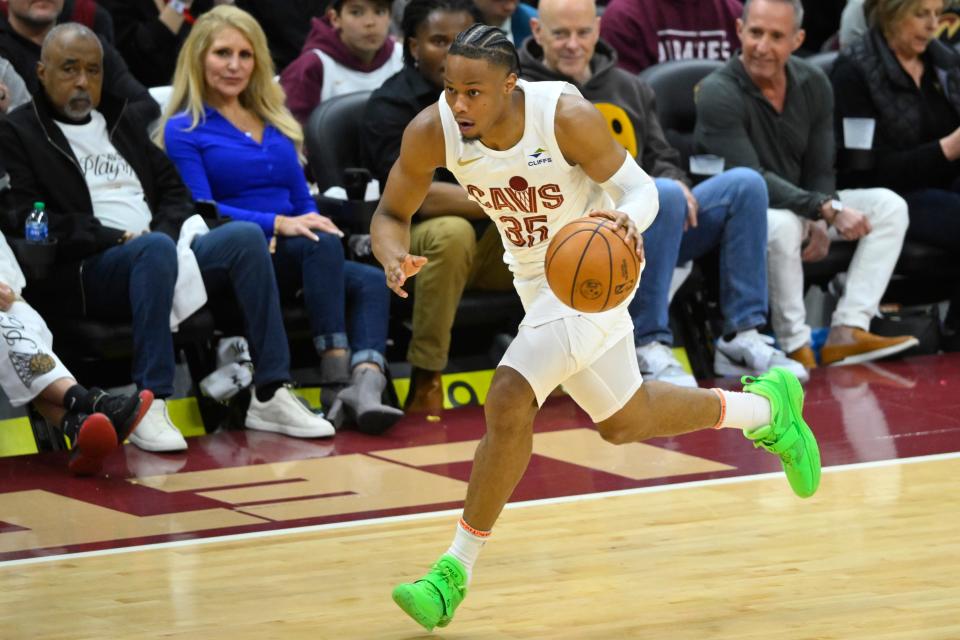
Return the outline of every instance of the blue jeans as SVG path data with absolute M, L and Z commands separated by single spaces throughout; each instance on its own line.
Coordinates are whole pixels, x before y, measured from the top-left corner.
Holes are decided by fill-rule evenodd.
M 908 205 L 910 223 L 906 234 L 907 239 L 914 240 L 954 252 L 960 252 L 960 193 L 951 190 L 937 189 L 924 189 L 902 194 Z
M 160 398 L 172 396 L 175 362 L 173 340 L 170 328 L 170 316 L 177 273 L 177 254 L 175 242 L 167 235 L 160 233 L 148 233 L 83 260 L 81 268 L 85 310 L 87 317 L 104 321 L 133 322 L 133 380 L 139 389 L 150 389 Z
M 702 182 L 691 190 L 699 203 L 697 228 L 683 229 L 687 214 L 687 203 L 681 188 L 674 180 L 659 178 L 655 180 L 660 199 L 660 209 L 655 221 L 643 234 L 646 263 L 638 291 L 629 309 L 634 321 L 636 346 L 641 346 L 655 341 L 672 346 L 673 337 L 669 327 L 669 287 L 675 266 L 702 256 L 720 246 L 720 307 L 724 319 L 723 334 L 729 334 L 765 325 L 768 308 L 766 256 L 768 195 L 764 180 L 755 170 L 735 168 Z
M 387 288 L 383 271 L 373 266 L 346 260 L 340 239 L 332 234 L 318 233 L 321 241 L 315 242 L 303 236 L 279 238 L 274 263 L 281 292 L 286 297 L 294 297 L 297 291 L 302 289 L 316 349 L 320 353 L 333 348 L 349 348 L 353 351 L 352 364 L 371 362 L 386 370 L 385 354 L 389 318 L 390 292 Z
M 211 295 L 220 287 L 230 286 L 244 321 L 245 333 L 249 344 L 254 365 L 254 385 L 261 386 L 290 381 L 290 357 L 288 341 L 284 327 L 276 281 L 266 240 L 259 226 L 250 222 L 232 221 L 194 239 L 191 247 L 197 259 L 205 285 Z
M 957 191 L 931 188 L 901 194 L 908 204 L 910 222 L 906 234 L 906 238 L 951 251 L 955 256 L 960 255 L 960 195 Z M 945 324 L 951 331 L 960 332 L 960 286 L 957 286 L 952 296 Z
M 83 280 L 86 312 L 89 317 L 111 321 L 132 321 L 134 342 L 133 379 L 138 388 L 152 390 L 159 399 L 172 396 L 175 362 L 170 316 L 177 273 L 177 250 L 173 240 L 163 233 L 148 233 L 86 259 L 83 264 Z M 231 222 L 196 238 L 192 244 L 208 293 L 214 295 L 218 287 L 231 286 L 243 317 L 255 367 L 254 383 L 260 385 L 289 380 L 289 350 L 280 312 L 278 292 L 264 236 L 258 226 L 248 222 Z

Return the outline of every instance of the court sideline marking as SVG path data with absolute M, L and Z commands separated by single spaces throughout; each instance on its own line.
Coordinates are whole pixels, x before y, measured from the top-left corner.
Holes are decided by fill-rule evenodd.
M 0 562 L 0 569 L 26 565 L 127 553 L 185 547 L 189 546 L 263 538 L 411 521 L 460 515 L 462 508 L 444 510 L 332 523 L 193 539 L 82 552 L 60 554 Z M 616 497 L 758 481 L 783 476 L 783 471 L 728 477 L 576 495 L 555 497 L 508 503 L 504 509 L 512 509 L 587 501 Z M 831 473 L 955 459 L 960 458 L 960 451 L 956 452 L 837 465 L 823 468 L 823 473 Z

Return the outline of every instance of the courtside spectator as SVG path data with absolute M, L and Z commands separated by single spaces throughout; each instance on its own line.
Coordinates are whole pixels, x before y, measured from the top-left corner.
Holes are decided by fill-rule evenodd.
M 845 142 L 843 124 L 845 118 L 866 118 L 874 121 L 871 167 L 855 170 L 841 162 L 841 177 L 850 187 L 888 186 L 904 197 L 909 207 L 910 224 L 906 238 L 948 250 L 953 256 L 960 256 L 960 56 L 947 45 L 936 39 L 939 15 L 943 9 L 943 0 L 877 0 L 871 15 L 873 26 L 861 39 L 840 53 L 832 71 L 831 78 L 836 99 L 835 120 L 837 140 Z M 960 308 L 952 303 L 947 320 L 947 334 L 956 334 L 960 329 Z
M 98 0 L 99 4 L 109 11 L 112 17 L 116 36 L 115 46 L 124 58 L 134 76 L 147 87 L 170 85 L 178 52 L 194 18 L 220 2 L 213 0 Z
M 143 390 L 131 396 L 112 396 L 96 388 L 87 389 L 79 385 L 52 350 L 52 335 L 43 319 L 21 296 L 27 281 L 4 236 L 0 233 L 0 325 L 3 339 L 0 343 L 0 386 L 13 407 L 19 407 L 31 403 L 50 425 L 57 427 L 70 444 L 71 453 L 67 468 L 79 475 L 90 475 L 99 471 L 103 459 L 137 427 L 153 400 L 152 391 Z
M 654 91 L 635 76 L 616 67 L 616 53 L 599 38 L 600 19 L 593 0 L 540 0 L 539 18 L 532 20 L 534 39 L 528 40 L 520 53 L 522 77 L 531 80 L 561 80 L 573 83 L 604 115 L 614 136 L 634 156 L 648 174 L 655 178 L 660 201 L 659 214 L 643 235 L 647 262 L 636 298 L 630 305 L 638 361 L 645 380 L 655 379 L 691 387 L 698 386 L 672 353 L 673 338 L 668 317 L 670 283 L 674 267 L 720 248 L 720 307 L 724 318 L 723 337 L 716 346 L 714 369 L 721 375 L 760 375 L 773 366 L 784 366 L 804 380 L 806 369 L 773 347 L 756 329 L 767 324 L 766 227 L 767 196 L 765 183 L 757 172 L 745 168 L 729 169 L 694 186 L 689 175 L 680 166 L 680 153 L 669 145 L 656 116 Z
M 438 171 L 426 199 L 414 219 L 411 231 L 411 254 L 428 257 L 428 262 L 408 284 L 413 292 L 413 324 L 407 359 L 412 366 L 411 387 L 404 407 L 408 411 L 437 415 L 442 409 L 441 373 L 447 366 L 454 317 L 464 289 L 509 290 L 512 286 L 512 276 L 503 261 L 503 246 L 499 233 L 478 204 L 472 200 L 447 171 Z M 403 132 L 408 123 L 425 108 L 436 104 L 443 90 L 443 72 L 445 56 L 456 35 L 479 20 L 476 10 L 469 0 L 412 0 L 405 8 L 403 20 L 405 67 L 371 95 L 364 115 L 361 141 L 367 166 L 383 185 L 399 154 Z M 489 224 L 478 239 L 472 221 Z
M 829 81 L 819 68 L 791 54 L 803 44 L 802 7 L 799 0 L 747 0 L 738 27 L 743 51 L 701 82 L 698 96 L 695 138 L 698 149 L 724 157 L 728 165 L 756 168 L 766 179 L 771 207 L 768 213 L 768 271 L 772 325 L 783 350 L 809 368 L 816 366 L 805 311 L 802 260 L 817 260 L 826 255 L 831 241 L 857 241 L 857 245 L 821 356 L 822 365 L 862 362 L 897 353 L 918 344 L 913 336 L 881 337 L 867 331 L 898 260 L 907 226 L 907 204 L 888 188 L 836 190 L 834 168 L 833 95 Z
M 23 80 L 10 63 L 10 62 L 0 56 L 0 114 L 4 114 L 29 101 L 31 97 Z
M 36 70 L 40 59 L 41 45 L 46 35 L 55 25 L 63 9 L 64 0 L 50 0 L 44 3 L 36 3 L 31 0 L 8 0 L 8 17 L 0 20 L 0 55 L 7 59 L 24 81 L 30 93 L 35 94 L 39 88 Z M 145 127 L 159 115 L 159 108 L 146 89 L 130 72 L 124 60 L 114 47 L 99 36 L 103 50 L 102 84 L 106 92 L 128 102 L 126 110 Z
M 682 0 L 667 2 L 660 0 L 610 0 L 604 13 L 600 36 L 618 52 L 618 66 L 632 73 L 637 73 L 650 66 L 669 60 L 696 59 L 727 60 L 738 46 L 735 23 L 741 12 L 741 0 Z
M 57 240 L 56 262 L 51 277 L 30 284 L 27 291 L 31 301 L 47 316 L 54 314 L 133 323 L 133 380 L 139 389 L 152 389 L 157 399 L 130 441 L 150 451 L 170 451 L 186 449 L 186 441 L 171 421 L 164 400 L 173 394 L 175 360 L 171 330 L 171 313 L 178 273 L 178 239 L 183 222 L 194 210 L 190 195 L 169 159 L 148 138 L 145 128 L 112 96 L 102 93 L 102 47 L 97 36 L 81 24 L 69 23 L 52 28 L 45 39 L 37 72 L 42 86 L 33 99 L 0 121 L 0 146 L 12 183 L 9 199 L 20 229 L 36 201 L 46 202 L 51 237 Z M 301 437 L 333 436 L 333 426 L 303 406 L 289 389 L 289 353 L 273 271 L 263 234 L 252 223 L 230 222 L 203 234 L 201 228 L 189 244 L 210 300 L 233 295 L 238 303 L 252 352 L 256 390 L 246 417 L 247 427 Z
M 305 123 L 319 102 L 339 95 L 360 91 L 371 91 L 381 86 L 384 81 L 402 68 L 402 49 L 388 34 L 390 23 L 390 0 L 334 0 L 325 17 L 312 19 L 312 28 L 300 56 L 282 72 L 280 82 L 287 96 L 287 106 L 299 122 Z
M 235 5 L 253 15 L 265 32 L 276 69 L 284 69 L 299 56 L 311 28 L 311 19 L 323 15 L 330 0 L 237 0 Z
M 841 49 L 851 46 L 869 30 L 866 12 L 867 4 L 862 0 L 848 0 L 842 14 L 839 36 L 839 44 Z M 938 24 L 935 34 L 936 38 L 955 49 L 960 48 L 960 7 L 956 7 L 957 1 L 953 0 L 944 3 L 944 7 L 938 19 Z M 874 2 L 869 4 L 874 6 L 881 3 Z
M 273 69 L 264 34 L 253 17 L 239 8 L 222 6 L 214 9 L 197 20 L 178 60 L 171 99 L 160 128 L 164 147 L 196 199 L 215 200 L 222 214 L 257 224 L 275 251 L 273 259 L 281 296 L 292 302 L 300 299 L 306 307 L 325 385 L 351 385 L 341 391 L 331 411 L 331 421 L 356 423 L 365 432 L 382 432 L 403 415 L 401 411 L 380 402 L 387 382 L 385 353 L 389 318 L 389 291 L 381 268 L 345 260 L 340 232 L 331 220 L 318 214 L 299 161 L 303 138 L 300 126 L 284 106 L 282 92 L 273 79 Z
M 518 0 L 474 0 L 474 4 L 479 10 L 482 16 L 482 23 L 497 27 L 506 33 L 509 39 L 518 47 L 531 35 L 530 19 L 537 16 L 537 12 L 535 8 Z

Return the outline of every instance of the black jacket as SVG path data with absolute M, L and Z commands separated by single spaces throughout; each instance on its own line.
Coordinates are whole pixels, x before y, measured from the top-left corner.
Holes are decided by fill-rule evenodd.
M 254 16 L 265 32 L 277 74 L 284 69 L 299 56 L 311 28 L 311 17 L 322 17 L 328 4 L 328 0 L 284 0 L 279 2 L 275 0 L 237 0 L 236 5 Z
M 140 82 L 149 87 L 171 85 L 179 51 L 190 30 L 190 25 L 185 22 L 176 35 L 159 20 L 159 12 L 154 0 L 99 0 L 98 4 L 108 10 L 112 16 L 116 35 L 115 44 L 133 74 Z M 213 0 L 197 0 L 191 5 L 190 12 L 196 18 L 211 7 Z
M 115 48 L 101 37 L 104 52 L 103 63 L 103 91 L 128 101 L 130 115 L 141 121 L 143 128 L 160 116 L 160 109 L 147 90 L 130 72 L 125 62 Z M 0 55 L 8 60 L 22 78 L 31 94 L 36 94 L 40 85 L 36 70 L 40 57 L 41 47 L 13 30 L 6 18 L 0 17 Z
M 873 118 L 876 122 L 874 140 L 875 167 L 871 170 L 846 171 L 842 154 L 839 166 L 843 186 L 884 186 L 903 192 L 925 188 L 948 188 L 960 173 L 960 163 L 948 161 L 938 141 L 960 125 L 960 55 L 936 39 L 931 42 L 922 56 L 925 70 L 920 88 L 901 66 L 880 31 L 872 29 L 840 54 L 831 71 L 835 100 L 835 124 L 838 147 L 843 148 L 842 122 L 845 117 Z
M 49 234 L 57 240 L 56 268 L 51 280 L 73 282 L 84 258 L 119 244 L 124 231 L 104 227 L 94 215 L 90 193 L 84 176 L 70 145 L 52 117 L 53 110 L 44 93 L 38 93 L 32 101 L 16 109 L 0 122 L 0 151 L 11 179 L 11 189 L 4 197 L 4 205 L 12 214 L 14 228 L 6 230 L 10 235 L 22 237 L 25 221 L 35 201 L 44 201 L 49 218 Z M 135 172 L 142 185 L 147 203 L 153 215 L 151 230 L 168 234 L 176 241 L 183 221 L 194 211 L 190 193 L 167 156 L 151 142 L 142 126 L 130 117 L 127 103 L 113 100 L 105 96 L 99 108 L 107 121 L 111 142 Z

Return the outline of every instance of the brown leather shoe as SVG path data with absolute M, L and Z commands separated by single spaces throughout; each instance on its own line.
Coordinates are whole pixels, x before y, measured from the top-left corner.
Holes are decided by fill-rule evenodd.
M 817 364 L 814 352 L 809 344 L 801 347 L 787 354 L 788 357 L 801 363 L 807 370 L 811 370 L 817 368 Z
M 410 383 L 410 389 L 404 404 L 404 412 L 409 413 L 425 413 L 430 416 L 439 416 L 443 408 L 443 392 L 441 376 L 441 372 L 431 371 L 414 367 L 411 372 Z
M 824 366 L 833 365 L 855 364 L 880 359 L 906 350 L 917 345 L 919 341 L 914 336 L 903 336 L 887 337 L 876 335 L 860 329 L 853 329 L 854 342 L 848 344 L 826 345 L 821 350 L 821 362 Z

